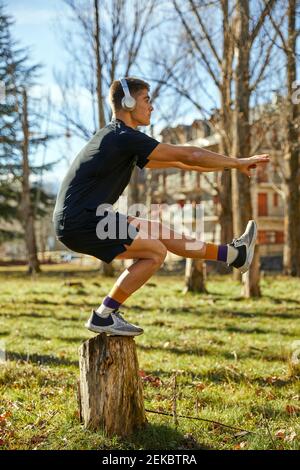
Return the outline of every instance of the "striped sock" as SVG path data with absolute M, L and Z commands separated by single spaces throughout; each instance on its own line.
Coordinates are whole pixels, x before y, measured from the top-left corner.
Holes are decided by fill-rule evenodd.
M 230 264 L 237 258 L 238 254 L 238 250 L 230 245 L 217 245 L 209 243 L 206 243 L 206 251 L 204 256 L 203 259 L 221 261 Z
M 100 316 L 105 318 L 109 316 L 113 311 L 119 308 L 121 304 L 125 302 L 125 300 L 131 295 L 127 293 L 121 289 L 118 285 L 114 285 L 113 287 L 107 296 L 103 299 L 102 303 L 95 312 Z

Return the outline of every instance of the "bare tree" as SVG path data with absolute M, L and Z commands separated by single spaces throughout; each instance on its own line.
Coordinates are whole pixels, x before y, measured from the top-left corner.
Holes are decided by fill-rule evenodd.
M 22 196 L 20 208 L 20 211 L 22 215 L 23 227 L 25 234 L 25 241 L 27 249 L 28 259 L 28 267 L 30 273 L 36 273 L 40 272 L 40 267 L 37 255 L 36 238 L 35 233 L 33 208 L 30 196 L 30 187 L 29 178 L 30 174 L 29 159 L 29 132 L 28 109 L 27 93 L 25 89 L 23 89 L 22 98 L 22 130 L 23 134 L 22 151 L 22 164 L 23 168 L 22 181 Z
M 220 110 L 219 117 L 216 121 L 216 127 L 221 137 L 220 151 L 228 155 L 239 156 L 250 155 L 250 128 L 249 115 L 250 97 L 263 79 L 270 61 L 271 52 L 273 45 L 272 41 L 261 41 L 260 55 L 263 59 L 255 69 L 250 69 L 250 58 L 254 44 L 260 32 L 268 13 L 274 5 L 274 0 L 266 1 L 261 11 L 255 10 L 251 17 L 248 3 L 223 0 L 215 2 L 198 2 L 191 0 L 183 4 L 176 0 L 172 0 L 174 8 L 177 13 L 186 34 L 186 39 L 190 45 L 189 51 L 194 60 L 195 66 L 190 68 L 195 72 L 200 67 L 208 75 L 219 94 L 220 100 Z M 235 197 L 233 212 L 235 213 L 234 224 L 234 235 L 242 233 L 245 227 L 245 221 L 252 217 L 250 186 L 243 175 L 232 174 L 232 179 L 226 171 L 222 173 L 217 188 L 220 204 L 219 218 L 221 226 L 221 243 L 227 243 L 232 237 L 232 197 Z M 252 274 L 249 278 L 254 282 L 250 290 L 252 295 L 259 294 L 258 277 Z M 194 91 L 197 84 L 193 88 L 193 93 L 188 90 L 184 90 L 183 94 L 195 105 Z M 220 24 L 220 17 L 222 22 L 221 33 L 218 28 Z M 252 264 L 257 268 L 255 272 L 258 274 L 258 263 Z M 250 19 L 253 24 L 250 29 Z M 197 86 L 202 86 L 199 80 Z M 232 89 L 235 82 L 235 90 Z
M 284 233 L 285 238 L 284 251 L 284 272 L 289 275 L 296 276 L 300 276 L 300 198 L 299 183 L 300 161 L 299 128 L 300 120 L 299 103 L 295 96 L 295 89 L 298 84 L 297 79 L 297 53 L 296 48 L 299 31 L 296 26 L 296 18 L 300 16 L 300 4 L 295 0 L 289 0 L 282 5 L 283 12 L 280 20 L 273 19 L 271 11 L 269 15 L 272 25 L 278 34 L 278 46 L 284 54 L 286 65 L 286 97 L 284 109 L 284 118 L 283 122 L 284 136 L 284 143 L 283 150 L 284 158 L 283 162 L 279 162 L 279 166 L 283 182 L 283 197 L 285 208 Z M 281 26 L 283 18 L 287 20 L 287 25 L 285 29 Z
M 219 120 L 215 122 L 216 131 L 220 133 L 220 152 L 230 156 L 232 138 L 230 125 L 232 112 L 231 105 L 232 101 L 231 92 L 233 57 L 232 22 L 232 18 L 229 12 L 229 4 L 228 0 L 222 0 L 214 3 L 204 2 L 199 3 L 194 0 L 188 0 L 191 21 L 186 15 L 185 7 L 180 5 L 177 0 L 173 0 L 174 7 L 179 16 L 183 27 L 186 33 L 186 38 L 190 44 L 190 53 L 196 63 L 201 65 L 209 76 L 219 93 L 220 101 L 220 109 Z M 229 172 L 222 172 L 219 176 L 219 182 L 217 186 L 218 197 L 220 204 L 218 216 L 221 227 L 221 243 L 225 243 L 232 238 L 233 233 L 232 227 L 231 180 Z M 221 35 L 216 33 L 212 26 L 212 19 L 218 15 L 218 10 L 221 14 L 222 22 L 222 28 Z M 205 88 L 201 85 L 201 89 L 205 92 Z M 222 44 L 221 49 L 218 43 Z
M 262 76 L 269 62 L 269 53 L 267 52 L 260 70 L 257 74 L 258 78 L 251 83 L 250 80 L 250 57 L 252 48 L 255 41 L 269 12 L 272 8 L 274 4 L 274 0 L 270 0 L 266 2 L 264 7 L 251 29 L 250 24 L 249 0 L 241 0 L 236 3 L 236 27 L 234 32 L 235 40 L 235 45 L 236 65 L 234 73 L 235 93 L 235 97 L 233 119 L 233 156 L 237 158 L 250 154 L 251 146 L 250 118 L 249 120 L 250 102 L 250 97 Z M 253 218 L 253 213 L 251 201 L 250 181 L 246 176 L 234 170 L 232 173 L 232 184 L 234 235 L 242 233 L 246 225 L 248 220 Z M 259 282 L 260 276 L 258 247 L 256 247 L 254 259 L 249 271 L 244 277 L 244 294 L 246 297 L 255 296 L 260 296 L 260 289 Z M 268 46 L 268 51 L 272 49 L 273 43 Z

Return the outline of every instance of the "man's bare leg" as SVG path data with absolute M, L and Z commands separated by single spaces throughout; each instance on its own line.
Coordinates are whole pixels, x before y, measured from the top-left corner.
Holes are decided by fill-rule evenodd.
M 237 251 L 235 248 L 229 247 L 230 255 L 231 255 L 229 260 L 225 259 L 218 259 L 218 245 L 213 244 L 198 240 L 194 237 L 185 235 L 175 231 L 169 227 L 164 225 L 159 222 L 140 218 L 129 217 L 129 219 L 133 226 L 139 227 L 142 232 L 147 234 L 147 237 L 160 240 L 165 246 L 167 250 L 181 257 L 197 259 L 210 259 L 218 261 L 231 262 L 237 257 Z
M 126 251 L 119 255 L 116 259 L 136 259 L 138 260 L 121 274 L 109 294 L 104 300 L 99 308 L 92 315 L 86 326 L 93 331 L 97 332 L 106 331 L 113 334 L 136 335 L 141 334 L 144 330 L 127 322 L 121 317 L 121 321 L 117 311 L 119 307 L 129 296 L 143 285 L 155 272 L 160 266 L 165 258 L 168 249 L 172 252 L 181 256 L 193 258 L 211 259 L 207 253 L 207 244 L 190 237 L 182 235 L 181 240 L 178 233 L 170 230 L 166 238 L 163 227 L 159 223 L 158 230 L 158 235 L 162 239 L 149 239 L 148 226 L 151 221 L 131 218 L 130 222 L 134 225 L 139 226 L 139 234 L 130 245 L 126 246 Z M 245 232 L 241 238 L 244 244 L 246 239 L 247 248 L 243 247 L 246 251 L 246 260 L 245 265 L 251 263 L 256 236 L 256 226 L 254 222 L 250 221 Z M 211 244 L 211 254 L 219 246 Z M 102 323 L 106 321 L 113 322 L 107 327 Z M 194 247 L 186 246 L 187 243 L 191 244 L 194 243 Z M 252 251 L 252 255 L 248 256 L 250 252 L 249 247 Z M 123 329 L 123 333 L 119 332 Z M 240 251 L 237 249 L 240 256 Z
M 108 295 L 103 299 L 102 303 L 96 311 L 93 310 L 91 316 L 87 322 L 85 327 L 94 332 L 106 332 L 110 334 L 127 335 L 135 336 L 143 333 L 143 330 L 135 325 L 126 322 L 120 314 L 118 310 L 128 297 L 145 283 L 159 268 L 165 259 L 167 252 L 166 247 L 158 240 L 149 240 L 140 238 L 141 234 L 140 232 L 131 245 L 125 245 L 127 250 L 116 257 L 116 259 L 138 259 L 130 267 L 123 272 L 114 285 Z

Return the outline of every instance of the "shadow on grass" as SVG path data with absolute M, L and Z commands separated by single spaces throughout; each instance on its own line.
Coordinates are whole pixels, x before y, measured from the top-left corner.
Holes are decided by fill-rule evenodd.
M 78 361 L 74 361 L 64 358 L 60 358 L 56 356 L 48 355 L 32 354 L 28 354 L 8 351 L 6 354 L 6 359 L 13 361 L 22 361 L 28 363 L 53 365 L 64 366 L 64 365 L 68 366 L 72 365 L 79 366 Z
M 177 450 L 181 449 L 186 450 L 190 449 L 213 450 L 212 448 L 205 446 L 198 442 L 190 435 L 187 436 L 181 433 L 177 430 L 167 425 L 161 424 L 156 424 L 148 423 L 146 427 L 141 430 L 137 431 L 128 438 L 123 440 L 124 444 L 129 448 L 132 446 L 136 449 L 138 447 L 142 449 L 153 449 L 157 450 L 161 449 L 166 450 L 176 449 Z
M 229 352 L 228 350 L 222 351 L 219 348 L 217 352 L 211 348 L 197 347 L 177 347 L 175 346 L 167 347 L 151 345 L 137 344 L 137 348 L 140 350 L 153 352 L 154 351 L 162 352 L 163 354 L 168 353 L 172 353 L 178 356 L 182 355 L 199 356 L 210 356 L 215 358 L 217 356 L 233 361 L 234 357 L 233 353 Z M 257 359 L 259 355 L 260 360 L 268 362 L 286 362 L 286 357 L 281 354 L 271 354 L 267 351 L 258 351 L 249 349 L 246 353 L 244 350 L 236 352 L 240 360 L 250 359 Z
M 242 311 L 234 311 L 231 309 L 226 310 L 224 307 L 220 309 L 214 304 L 210 309 L 208 305 L 195 306 L 193 307 L 169 307 L 161 309 L 160 312 L 161 314 L 174 316 L 183 314 L 185 315 L 190 314 L 200 316 L 202 317 L 207 314 L 219 316 L 223 318 L 226 317 L 234 318 L 235 317 L 248 318 L 287 319 L 300 319 L 300 313 L 291 313 L 279 312 L 265 313 L 257 311 L 252 311 L 248 312 Z M 273 310 L 271 305 L 269 310 Z
M 84 308 L 93 307 L 94 309 L 95 305 L 96 304 L 86 302 L 82 303 L 78 303 L 67 300 L 65 301 L 62 300 L 57 302 L 45 299 L 34 299 L 30 301 L 30 304 L 45 305 L 55 305 L 63 307 L 66 306 L 70 306 L 79 308 L 83 307 Z M 78 295 L 76 294 L 70 294 L 73 295 Z M 87 296 L 88 298 L 88 293 Z
M 269 299 L 275 303 L 277 304 L 288 303 L 295 303 L 299 305 L 300 305 L 300 301 L 295 299 L 292 299 L 284 297 L 276 297 L 269 295 L 265 295 L 262 297 Z
M 43 319 L 50 318 L 54 320 L 61 321 L 65 321 L 80 322 L 82 321 L 82 317 L 62 316 L 51 315 L 47 314 L 31 313 L 23 313 L 18 315 L 17 314 L 17 318 L 23 318 L 21 317 L 30 318 L 39 318 Z M 16 317 L 16 315 L 11 314 L 13 315 L 8 315 L 11 317 Z M 88 311 L 87 316 L 90 315 Z
M 36 279 L 41 280 L 46 278 L 59 277 L 65 278 L 66 277 L 70 277 L 91 278 L 91 276 L 98 275 L 101 277 L 101 274 L 98 268 L 91 269 L 87 270 L 63 270 L 58 268 L 57 270 L 48 270 L 50 271 L 43 270 L 43 266 L 40 274 L 36 275 Z M 29 275 L 26 271 L 14 270 L 12 269 L 7 271 L 3 270 L 0 271 L 0 276 L 8 275 L 16 279 L 20 278 L 22 279 L 26 278 L 27 279 L 31 279 L 31 275 Z
M 229 332 L 233 332 L 245 334 L 274 334 L 274 330 L 270 330 L 261 328 L 240 328 L 233 326 L 226 326 L 228 327 L 220 326 L 219 328 L 215 327 L 192 326 L 176 327 L 178 326 L 164 324 L 163 326 L 171 326 L 178 331 L 198 330 L 207 331 L 217 332 L 222 333 L 225 331 Z M 279 331 L 280 335 L 285 336 L 295 336 L 297 333 L 293 333 L 284 331 Z M 154 322 L 150 325 L 156 326 L 160 326 L 158 322 Z
M 35 340 L 47 341 L 58 340 L 62 342 L 68 343 L 72 343 L 74 342 L 78 343 L 78 347 L 84 340 L 89 339 L 83 336 L 73 336 L 68 337 L 54 336 L 49 337 L 41 335 L 37 333 L 33 334 L 28 334 L 28 333 L 23 335 L 23 337 L 28 338 Z
M 272 313 L 252 312 L 244 312 L 240 311 L 232 312 L 231 310 L 230 315 L 232 317 L 242 317 L 247 318 L 252 317 L 252 318 L 256 317 L 263 318 L 270 318 L 289 319 L 300 319 L 300 314 L 280 313 Z

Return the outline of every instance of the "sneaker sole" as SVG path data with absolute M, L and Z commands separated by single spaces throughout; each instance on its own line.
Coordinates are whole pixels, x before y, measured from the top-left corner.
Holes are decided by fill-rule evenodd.
M 254 224 L 254 233 L 250 244 L 248 248 L 248 252 L 245 264 L 240 268 L 241 273 L 244 274 L 249 270 L 251 263 L 253 259 L 254 254 L 255 244 L 257 236 L 257 225 L 255 221 L 249 221 L 246 228 L 245 232 L 247 232 L 249 225 Z
M 117 330 L 112 329 L 114 328 L 102 327 L 95 327 L 87 323 L 86 322 L 85 327 L 90 331 L 96 333 L 105 333 L 110 335 L 125 336 L 135 336 L 143 334 L 144 333 L 143 329 L 141 332 L 124 332 Z

